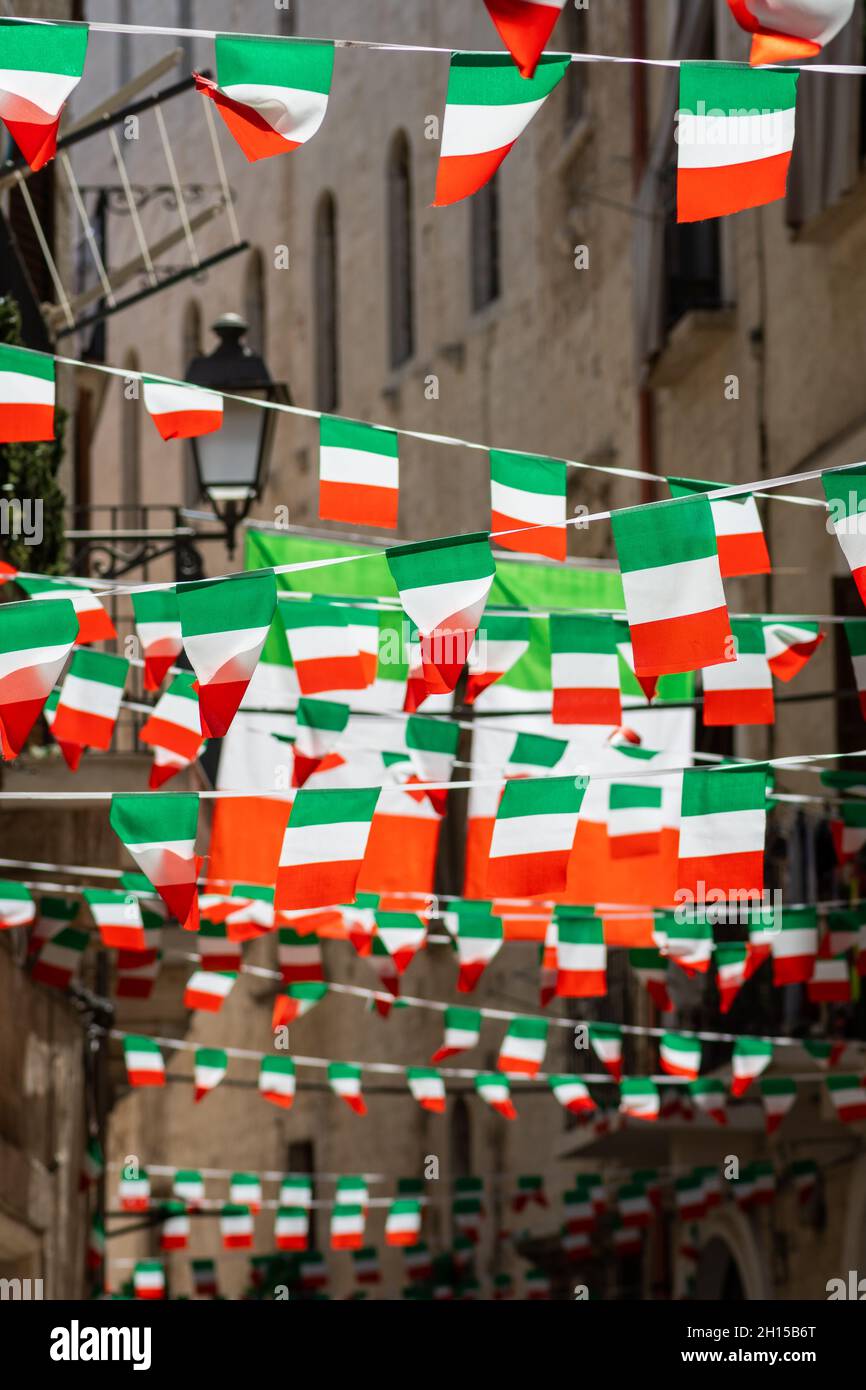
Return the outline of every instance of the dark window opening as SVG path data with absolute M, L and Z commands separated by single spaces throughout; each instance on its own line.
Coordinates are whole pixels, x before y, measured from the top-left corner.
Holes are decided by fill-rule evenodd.
M 471 290 L 473 311 L 477 312 L 498 298 L 500 294 L 500 224 L 498 176 L 494 175 L 472 198 L 470 207 L 471 227 Z
M 414 349 L 413 255 L 413 225 L 412 190 L 409 142 L 404 132 L 399 132 L 392 142 L 387 168 L 388 264 L 389 316 L 390 332 L 390 365 L 395 368 L 412 357 Z
M 332 194 L 326 192 L 320 200 L 316 215 L 314 245 L 314 310 L 316 323 L 315 350 L 316 395 L 318 408 L 325 411 L 335 410 L 339 395 L 338 330 L 338 282 L 336 205 Z

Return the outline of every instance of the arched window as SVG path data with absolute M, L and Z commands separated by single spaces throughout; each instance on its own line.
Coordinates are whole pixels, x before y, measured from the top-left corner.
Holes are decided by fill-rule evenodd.
M 183 378 L 192 359 L 202 353 L 203 347 L 202 313 L 198 301 L 190 300 L 185 308 L 182 325 L 181 362 L 180 374 Z M 191 446 L 187 444 L 184 449 L 183 494 L 183 505 L 193 507 L 199 502 L 199 492 L 192 455 Z
M 414 352 L 414 274 L 412 189 L 409 142 L 405 132 L 399 131 L 392 140 L 387 165 L 387 234 L 389 310 L 390 365 L 395 368 L 409 359 Z
M 494 175 L 472 198 L 470 203 L 471 235 L 471 299 L 473 311 L 479 311 L 500 296 L 500 229 L 498 175 Z
M 336 409 L 339 396 L 338 289 L 338 257 L 336 205 L 332 194 L 326 191 L 321 197 L 315 214 L 313 285 L 315 328 L 315 385 L 317 405 L 320 410 L 329 411 Z
M 246 337 L 247 345 L 262 357 L 266 357 L 266 314 L 264 276 L 264 260 L 260 250 L 256 249 L 251 253 L 246 266 L 244 290 L 244 316 L 249 326 Z
M 134 527 L 138 524 L 137 509 L 141 503 L 141 402 L 135 398 L 127 398 L 125 391 L 122 396 L 122 412 L 120 476 L 120 503 L 124 510 L 120 523 L 122 527 Z M 131 376 L 139 371 L 139 362 L 136 354 L 132 352 L 127 355 L 124 365 L 125 369 Z

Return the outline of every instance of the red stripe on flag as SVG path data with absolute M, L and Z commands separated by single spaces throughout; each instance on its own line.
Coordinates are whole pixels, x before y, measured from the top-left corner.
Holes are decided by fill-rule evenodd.
M 150 415 L 164 441 L 199 437 L 219 430 L 222 425 L 223 416 L 221 411 L 188 409 L 184 410 Z
M 747 534 L 738 534 L 717 536 L 717 546 L 722 578 L 771 573 L 771 564 L 763 531 Z
M 558 970 L 555 992 L 556 996 L 575 998 L 604 996 L 607 992 L 606 985 L 606 971 Z
M 622 719 L 620 692 L 618 688 L 596 688 L 562 689 L 553 688 L 553 723 L 619 725 Z
M 735 853 L 681 858 L 679 862 L 679 887 L 690 891 L 697 895 L 701 887 L 707 891 L 741 894 L 745 892 L 759 894 L 763 891 L 764 867 L 763 850 Z
M 694 614 L 630 625 L 636 675 L 660 675 L 690 671 L 735 659 L 727 608 L 723 606 Z
M 5 120 L 5 124 L 9 134 L 26 160 L 31 170 L 35 173 L 55 157 L 56 149 L 56 139 L 62 111 L 51 124 L 32 122 Z
M 0 403 L 0 443 L 52 441 L 55 437 L 54 430 L 54 405 L 18 403 Z
M 677 220 L 679 224 L 727 215 L 741 210 L 764 205 L 784 197 L 791 152 L 787 152 L 757 160 L 712 168 L 678 169 L 677 184 Z
M 0 682 L 0 742 L 4 759 L 9 760 L 15 757 L 21 750 L 31 730 L 47 699 L 47 693 L 30 700 L 2 701 L 2 682 Z
M 144 655 L 145 666 L 144 671 L 144 690 L 149 691 L 157 691 L 161 686 L 163 681 L 174 661 L 179 654 L 181 647 L 174 639 L 161 639 L 151 645 Z
M 486 6 L 496 28 L 519 68 L 522 76 L 529 79 L 533 76 L 538 60 L 561 12 L 555 5 L 526 4 L 526 0 L 485 0 Z
M 487 878 L 487 894 L 504 897 L 524 897 L 564 890 L 566 886 L 570 851 L 558 850 L 507 856 L 489 859 Z
M 174 753 L 183 758 L 193 761 L 203 741 L 200 733 L 151 715 L 143 726 L 139 736 L 140 741 L 150 746 L 161 748 Z
M 357 656 L 331 656 L 296 662 L 295 668 L 300 690 L 303 695 L 311 695 L 338 690 L 352 690 L 365 688 L 368 683 L 364 677 L 362 666 Z
M 784 682 L 788 682 L 802 670 L 814 653 L 824 640 L 826 634 L 820 633 L 812 640 L 795 644 L 770 659 L 768 664 L 773 675 Z
M 777 987 L 784 985 L 810 982 L 813 971 L 817 952 L 808 955 L 784 957 L 773 957 L 773 984 Z
M 440 157 L 433 206 L 440 207 L 455 203 L 477 192 L 494 174 L 506 157 L 515 142 L 511 141 L 506 147 L 478 154 Z
M 491 529 L 494 533 L 518 528 L 515 535 L 493 535 L 494 543 L 499 547 L 525 554 L 534 554 L 560 561 L 565 560 L 567 551 L 566 532 L 565 526 L 535 526 L 530 529 L 520 529 L 533 525 L 525 520 L 512 518 L 493 510 L 491 520 Z
M 58 742 L 66 742 L 103 750 L 110 749 L 115 721 L 106 717 L 67 707 L 61 703 L 57 706 L 55 719 L 50 732 Z
M 117 639 L 117 632 L 106 610 L 101 607 L 77 613 L 79 628 L 76 645 L 85 645 L 93 642 Z
M 351 904 L 355 898 L 357 880 L 363 861 L 340 861 L 308 864 L 300 866 L 279 867 L 277 871 L 274 906 L 276 910 L 285 910 L 324 907 L 337 903 Z
M 705 726 L 772 725 L 775 721 L 773 690 L 705 691 L 703 698 L 703 722 Z
M 343 483 L 320 480 L 319 495 L 319 513 L 320 519 L 395 529 L 397 525 L 399 496 L 398 489 L 367 484 Z
M 288 141 L 281 136 L 252 108 L 234 100 L 220 92 L 216 84 L 196 73 L 194 79 L 196 89 L 202 94 L 214 101 L 228 129 L 250 162 L 291 151 L 299 147 L 299 142 Z

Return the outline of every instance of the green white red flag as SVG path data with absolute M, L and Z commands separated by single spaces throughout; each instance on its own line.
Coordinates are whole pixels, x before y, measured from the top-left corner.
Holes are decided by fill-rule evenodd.
M 391 1204 L 386 1218 L 385 1233 L 386 1246 L 410 1248 L 418 1244 L 420 1237 L 422 1213 L 420 1200 L 413 1198 L 399 1197 Z
M 577 998 L 598 997 L 606 994 L 606 951 L 603 922 L 589 909 L 579 910 L 557 907 L 555 917 L 557 928 L 557 975 L 555 992 L 557 997 Z
M 29 926 L 36 919 L 36 906 L 29 890 L 22 884 L 15 881 L 0 879 L 0 930 L 15 927 Z
M 668 1074 L 685 1078 L 690 1081 L 697 1079 L 700 1071 L 702 1048 L 700 1040 L 693 1036 L 674 1033 L 665 1033 L 659 1042 L 659 1058 L 661 1070 Z
M 251 1249 L 253 1244 L 254 1230 L 254 1218 L 250 1207 L 239 1203 L 231 1202 L 224 1204 L 221 1210 L 219 1224 L 223 1250 Z
M 105 750 L 110 748 L 129 669 L 129 662 L 126 658 L 106 652 L 81 649 L 74 652 L 72 661 L 63 681 L 51 728 L 52 736 L 61 744 Z
M 191 1169 L 179 1169 L 175 1171 L 172 1186 L 172 1195 L 182 1201 L 191 1210 L 200 1209 L 204 1203 L 205 1195 L 205 1184 L 200 1171 Z M 198 1049 L 197 1052 L 205 1053 L 208 1049 Z
M 538 776 L 558 766 L 568 749 L 568 741 L 563 739 L 554 739 L 543 735 L 524 733 L 518 733 L 516 737 L 511 751 L 504 767 L 506 777 Z
M 790 984 L 804 984 L 811 980 L 818 951 L 819 939 L 817 909 L 805 907 L 783 908 L 779 930 L 773 934 L 771 945 L 773 961 L 773 984 L 778 987 Z
M 591 1023 L 588 1029 L 589 1041 L 593 1051 L 615 1080 L 619 1082 L 622 1078 L 623 1058 L 622 1030 L 618 1025 L 609 1023 Z
M 796 1081 L 790 1077 L 761 1077 L 759 1084 L 765 1118 L 766 1135 L 772 1135 L 780 1126 L 784 1118 L 795 1105 L 798 1093 Z
M 848 644 L 861 713 L 866 719 L 866 622 L 859 620 L 846 621 L 843 625 Z
M 393 962 L 397 975 L 403 975 L 417 953 L 424 945 L 427 934 L 427 919 L 417 913 L 393 911 L 376 911 L 375 917 L 378 940 L 383 944 Z
M 444 1039 L 431 1058 L 431 1063 L 436 1064 L 476 1046 L 480 1038 L 481 1014 L 479 1010 L 459 1007 L 448 1007 L 444 1014 Z
M 712 1119 L 720 1125 L 727 1125 L 727 1096 L 724 1084 L 718 1077 L 697 1078 L 691 1082 L 688 1089 L 691 1100 L 696 1110 Z
M 608 790 L 608 811 L 607 830 L 610 853 L 613 858 L 658 854 L 660 849 L 663 815 L 663 788 L 643 779 L 631 782 L 610 782 Z
M 278 606 L 301 695 L 309 696 L 336 691 L 364 690 L 375 678 L 377 659 L 375 652 L 368 655 L 360 650 L 356 633 L 346 616 L 349 610 L 323 599 L 282 601 Z M 378 638 L 378 624 L 374 630 Z
M 219 1291 L 216 1270 L 216 1264 L 212 1258 L 191 1260 L 193 1287 L 196 1297 L 216 1297 Z
M 511 1022 L 501 1045 L 497 1065 L 498 1070 L 508 1075 L 535 1077 L 543 1064 L 547 1044 L 548 1020 L 531 1017 L 516 1017 Z
M 445 914 L 445 921 L 455 940 L 459 965 L 457 992 L 473 992 L 483 972 L 501 948 L 504 937 L 502 918 L 491 915 L 491 905 L 488 901 L 457 901 L 451 904 L 450 910 Z
M 708 495 L 716 536 L 722 578 L 771 573 L 771 565 L 761 522 L 754 496 L 750 494 L 741 494 L 714 500 L 713 493 L 724 485 L 691 479 L 668 477 L 672 497 L 691 496 L 701 492 Z
M 620 1113 L 628 1117 L 648 1121 L 658 1120 L 659 1110 L 659 1093 L 652 1079 L 641 1077 L 632 1078 L 623 1078 L 620 1084 Z
M 215 103 L 226 126 L 250 162 L 293 151 L 314 137 L 325 118 L 333 73 L 334 45 L 328 41 L 269 38 L 251 35 L 217 34 L 215 39 L 216 81 L 194 73 L 196 89 Z
M 88 945 L 89 933 L 73 927 L 64 927 L 42 943 L 33 967 L 32 981 L 63 990 L 68 988 L 73 978 L 79 972 L 84 951 Z
M 678 874 L 678 901 L 688 901 L 684 895 L 691 894 L 690 905 L 698 907 L 714 902 L 713 894 L 743 899 L 744 892 L 751 896 L 746 900 L 760 902 L 764 884 L 764 855 L 767 769 L 764 764 L 716 769 L 690 768 L 683 773 Z
M 296 736 L 293 748 L 293 785 L 300 788 L 319 768 L 324 758 L 336 748 L 349 723 L 350 711 L 348 705 L 338 702 L 302 697 L 298 701 L 296 712 Z
M 301 932 L 291 927 L 280 927 L 278 933 L 278 962 L 282 983 L 287 986 L 302 983 L 320 983 L 324 981 L 322 950 L 318 937 L 315 933 Z
M 617 1193 L 616 1202 L 619 1219 L 623 1228 L 640 1229 L 650 1226 L 653 1219 L 653 1210 L 649 1195 L 642 1184 L 631 1182 L 620 1187 Z
M 190 1231 L 190 1219 L 184 1203 L 175 1199 L 169 1199 L 161 1204 L 160 1247 L 161 1251 L 180 1250 L 187 1248 Z
M 164 441 L 195 438 L 220 430 L 223 420 L 223 398 L 221 394 L 195 385 L 144 375 L 142 379 L 144 406 Z
M 467 660 L 496 571 L 487 533 L 473 533 L 391 548 L 385 552 L 391 575 L 398 589 L 403 610 L 419 630 L 421 670 L 429 694 L 448 693 L 453 690 Z
M 444 1113 L 446 1106 L 446 1098 L 444 1082 L 439 1072 L 433 1067 L 410 1067 L 405 1070 L 410 1092 L 422 1109 L 435 1113 Z
M 217 1013 L 221 1010 L 237 979 L 237 972 L 196 969 L 186 983 L 183 1003 L 186 1009 Z
M 463 702 L 471 706 L 484 691 L 505 675 L 528 652 L 530 636 L 529 615 L 517 609 L 506 614 L 488 610 L 481 617 L 467 660 L 467 677 Z
M 152 1301 L 166 1299 L 166 1282 L 165 1269 L 162 1261 L 154 1259 L 143 1259 L 136 1262 L 133 1272 L 133 1285 L 135 1298 Z
M 520 1174 L 517 1179 L 517 1188 L 512 1198 L 512 1210 L 519 1213 L 526 1209 L 528 1205 L 533 1204 L 546 1208 L 549 1204 L 544 1189 L 544 1180 L 542 1176 Z
M 283 840 L 277 874 L 274 906 L 277 911 L 325 906 L 354 902 L 356 885 L 364 858 L 380 787 L 352 789 L 302 789 L 295 795 Z
M 732 1059 L 732 1079 L 731 1092 L 733 1096 L 740 1097 L 746 1092 L 751 1084 L 766 1068 L 772 1060 L 773 1050 L 772 1043 L 767 1039 L 742 1036 L 735 1041 Z
M 132 594 L 135 627 L 144 661 L 144 690 L 157 691 L 171 668 L 183 649 L 180 619 L 176 594 L 172 589 L 160 590 L 147 590 Z
M 153 748 L 154 759 L 149 773 L 149 789 L 156 790 L 172 777 L 194 762 L 204 749 L 196 678 L 193 672 L 179 672 L 160 696 L 155 706 L 139 731 L 139 741 Z
M 332 1209 L 330 1226 L 331 1250 L 360 1250 L 363 1245 L 365 1222 L 365 1209 L 361 1204 L 340 1202 Z
M 629 964 L 636 977 L 646 988 L 656 1008 L 661 1012 L 670 1012 L 673 1007 L 667 987 L 667 962 L 659 950 L 653 947 L 631 949 L 629 953 Z
M 118 1185 L 119 1207 L 124 1211 L 146 1211 L 150 1208 L 151 1190 L 150 1180 L 146 1169 L 132 1163 L 123 1167 Z
M 52 356 L 3 342 L 0 346 L 0 444 L 24 442 L 50 441 L 54 439 L 55 377 L 55 364 Z M 2 113 L 2 85 L 0 85 L 0 115 Z M 0 84 L 4 81 L 0 70 Z
M 498 547 L 561 561 L 566 559 L 566 507 L 567 467 L 565 463 L 554 459 L 492 449 L 489 453 L 491 481 L 491 530 Z
M 772 676 L 765 646 L 766 629 L 760 619 L 732 620 L 731 627 L 736 653 L 736 660 L 706 668 L 702 674 L 703 686 L 703 721 L 705 726 L 770 725 L 775 721 Z
M 105 1170 L 104 1154 L 97 1135 L 90 1135 L 85 1150 L 79 1182 L 79 1191 L 87 1191 L 92 1187 Z
M 198 925 L 197 882 L 201 861 L 195 853 L 199 801 L 196 794 L 150 793 L 142 794 L 113 794 L 109 823 L 172 914 L 186 930 L 197 931 Z
M 194 1102 L 198 1103 L 222 1081 L 228 1068 L 228 1056 L 224 1049 L 208 1047 L 200 1047 L 196 1049 L 194 1071 Z
M 748 977 L 748 966 L 749 948 L 746 943 L 718 943 L 715 952 L 716 980 L 719 997 L 720 1012 L 727 1013 L 730 1009 L 738 992 Z
M 454 52 L 451 56 L 434 203 L 438 207 L 452 204 L 478 191 L 496 172 L 520 135 L 565 74 L 569 65 L 569 57 L 542 55 L 532 77 L 522 77 L 508 56 L 494 53 Z
M 750 62 L 751 66 L 777 64 L 793 59 L 803 60 L 816 56 L 839 32 L 850 19 L 854 0 L 728 0 L 730 10 L 737 23 L 751 36 Z
M 10 760 L 20 752 L 61 671 L 76 640 L 78 622 L 71 602 L 57 602 L 35 607 L 30 603 L 3 604 L 0 610 L 0 743 L 4 759 Z
M 340 522 L 392 529 L 397 527 L 399 487 L 398 436 L 394 430 L 323 414 L 320 418 L 319 489 L 319 518 Z
M 769 667 L 774 677 L 785 682 L 790 681 L 806 664 L 825 639 L 825 634 L 821 632 L 818 622 L 799 621 L 795 623 L 763 619 L 765 650 Z
M 829 511 L 829 520 L 834 530 L 862 600 L 866 604 L 866 522 L 863 517 L 866 506 L 866 468 L 859 467 L 825 471 L 821 476 Z
M 802 1207 L 810 1201 L 816 1189 L 818 1173 L 818 1167 L 813 1159 L 800 1159 L 794 1161 L 791 1166 L 791 1172 L 799 1203 Z
M 811 1003 L 849 1003 L 851 996 L 851 970 L 846 953 L 838 957 L 832 953 L 829 937 L 825 937 L 814 963 L 812 976 L 807 986 L 807 997 Z
M 290 1109 L 295 1098 L 296 1083 L 296 1071 L 294 1062 L 290 1057 L 266 1056 L 262 1058 L 258 1081 L 258 1089 L 264 1099 L 284 1109 Z
M 324 998 L 328 991 L 328 985 L 319 981 L 300 981 L 288 984 L 275 1000 L 272 1018 L 272 1028 L 289 1025 L 302 1017 Z
M 477 1095 L 483 1100 L 498 1114 L 507 1119 L 517 1119 L 517 1113 L 511 1099 L 510 1086 L 506 1078 L 493 1074 L 482 1074 L 475 1077 L 474 1084 Z
M 99 929 L 102 946 L 129 951 L 145 951 L 146 945 L 143 918 L 139 901 L 134 895 L 121 890 L 85 889 L 83 894 L 95 923 Z
M 489 854 L 487 891 L 498 897 L 524 897 L 563 891 L 566 885 L 569 861 L 578 823 L 578 817 L 588 779 L 575 777 L 540 777 L 533 779 L 514 779 L 507 782 L 497 810 Z
M 703 494 L 612 513 L 611 522 L 621 573 L 634 657 L 634 670 L 637 678 L 694 670 L 734 659 L 726 600 L 721 577 L 715 532 L 709 501 Z
M 222 737 L 228 730 L 254 672 L 276 608 L 276 580 L 272 569 L 222 578 L 177 585 L 177 594 L 184 648 L 197 677 L 202 737 Z
M 592 1099 L 587 1086 L 573 1075 L 550 1075 L 548 1079 L 548 1084 L 557 1100 L 566 1110 L 573 1114 L 582 1115 L 588 1114 L 598 1108 Z
M 362 1093 L 362 1074 L 360 1065 L 351 1063 L 331 1062 L 328 1067 L 328 1082 L 333 1092 L 344 1101 L 352 1112 L 358 1115 L 366 1115 L 367 1109 Z
M 283 1205 L 282 1199 L 277 1211 L 275 1223 L 275 1242 L 277 1250 L 288 1251 L 302 1251 L 308 1249 L 310 1216 L 308 1207 L 295 1205 Z
M 134 1087 L 144 1087 L 163 1086 L 165 1082 L 165 1068 L 162 1053 L 157 1043 L 146 1037 L 131 1035 L 126 1035 L 123 1040 L 123 1052 L 129 1084 Z
M 89 33 L 88 26 L 81 24 L 35 23 L 16 23 L 3 26 L 0 78 L 0 116 L 14 142 L 32 170 L 38 171 L 55 156 L 58 128 L 65 103 L 78 84 L 84 71 Z
M 677 147 L 677 222 L 691 222 L 725 215 L 771 203 L 785 196 L 788 169 L 794 142 L 798 71 L 755 70 L 740 64 L 683 61 L 680 66 L 679 103 L 675 136 Z
M 866 1120 L 866 1088 L 860 1075 L 834 1075 L 826 1078 L 826 1087 L 838 1119 L 844 1123 L 858 1123 Z
M 532 78 L 540 56 L 548 41 L 567 0 L 484 0 L 488 12 L 502 40 L 508 49 L 524 78 Z
M 92 589 L 79 581 L 44 578 L 28 578 L 18 574 L 14 582 L 33 600 L 41 602 L 54 602 L 64 600 L 71 602 L 78 620 L 78 633 L 74 640 L 76 645 L 86 645 L 100 641 L 109 641 L 117 638 L 117 632 L 108 614 Z
M 352 1266 L 356 1282 L 361 1285 L 381 1284 L 381 1267 L 377 1248 L 368 1246 L 352 1251 Z M 356 1291 L 351 1297 L 367 1297 L 362 1292 Z
M 553 722 L 560 724 L 598 724 L 619 726 L 622 719 L 619 666 L 617 647 L 617 626 L 613 618 L 559 613 L 552 613 L 550 619 L 551 671 L 553 694 Z

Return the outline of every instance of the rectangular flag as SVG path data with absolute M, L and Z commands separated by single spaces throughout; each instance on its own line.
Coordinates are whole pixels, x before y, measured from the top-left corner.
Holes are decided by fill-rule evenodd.
M 606 994 L 606 951 L 603 922 L 588 909 L 583 911 L 558 908 L 556 912 L 557 932 L 557 973 L 555 993 L 558 997 L 581 998 L 602 996 Z
M 51 731 L 57 742 L 102 750 L 110 748 L 129 669 L 129 661 L 124 657 L 100 651 L 81 649 L 76 650 L 62 684 Z
M 559 561 L 566 560 L 566 515 L 567 465 L 555 459 L 493 449 L 489 453 L 491 481 L 491 530 L 497 546 L 525 554 L 539 555 Z
M 116 640 L 117 632 L 109 615 L 92 589 L 81 581 L 49 578 L 28 578 L 19 574 L 14 581 L 31 599 L 42 602 L 70 601 L 78 619 L 78 633 L 75 639 L 76 645 L 87 645 L 95 642 Z
M 34 606 L 30 601 L 0 605 L 0 745 L 4 759 L 11 760 L 20 753 L 77 639 L 78 621 L 72 604 L 65 600 Z
M 394 430 L 323 414 L 320 418 L 319 488 L 319 517 L 327 520 L 392 529 L 397 527 L 399 487 L 398 436 Z
M 184 649 L 197 678 L 202 737 L 223 737 L 228 730 L 253 675 L 276 608 L 276 580 L 273 570 L 267 569 L 220 579 L 178 584 L 177 595 Z
M 612 617 L 598 617 L 579 614 L 550 613 L 551 672 L 553 695 L 553 723 L 619 725 L 622 721 L 617 633 L 617 625 Z
M 736 655 L 735 660 L 706 668 L 703 672 L 703 722 L 705 726 L 771 725 L 775 719 L 772 678 L 765 645 L 765 630 L 761 619 L 732 620 L 731 627 Z
M 579 777 L 541 777 L 533 779 L 515 779 L 507 782 L 497 811 L 491 844 L 488 871 L 488 892 L 497 897 L 523 897 L 562 891 L 566 885 L 569 860 L 588 779 Z
M 220 430 L 223 420 L 223 399 L 222 394 L 193 385 L 151 376 L 142 376 L 144 406 L 163 440 L 195 438 Z
M 767 767 L 761 764 L 716 768 L 688 768 L 683 775 L 678 875 L 678 894 L 691 894 L 691 906 L 700 907 L 713 900 L 712 893 L 743 901 L 743 893 L 749 894 L 748 902 L 760 902 L 763 889 Z
M 375 674 L 375 666 L 369 680 L 360 648 L 347 618 L 351 611 L 322 599 L 280 601 L 278 607 L 300 692 L 304 697 L 330 692 L 366 689 Z
M 27 442 L 50 441 L 54 439 L 55 365 L 53 356 L 7 343 L 0 343 L 0 444 Z M 0 87 L 0 114 L 2 114 L 2 87 Z M 0 69 L 0 85 L 4 75 Z
M 294 798 L 283 840 L 276 882 L 275 910 L 310 908 L 354 902 L 356 884 L 364 858 L 380 787 L 351 789 L 301 789 Z
M 725 485 L 692 479 L 669 477 L 668 482 L 672 497 L 689 496 L 699 492 L 708 494 L 716 535 L 721 574 L 725 578 L 743 575 L 766 574 L 771 572 L 771 565 L 761 522 L 754 496 L 746 493 L 714 500 L 712 493 Z

